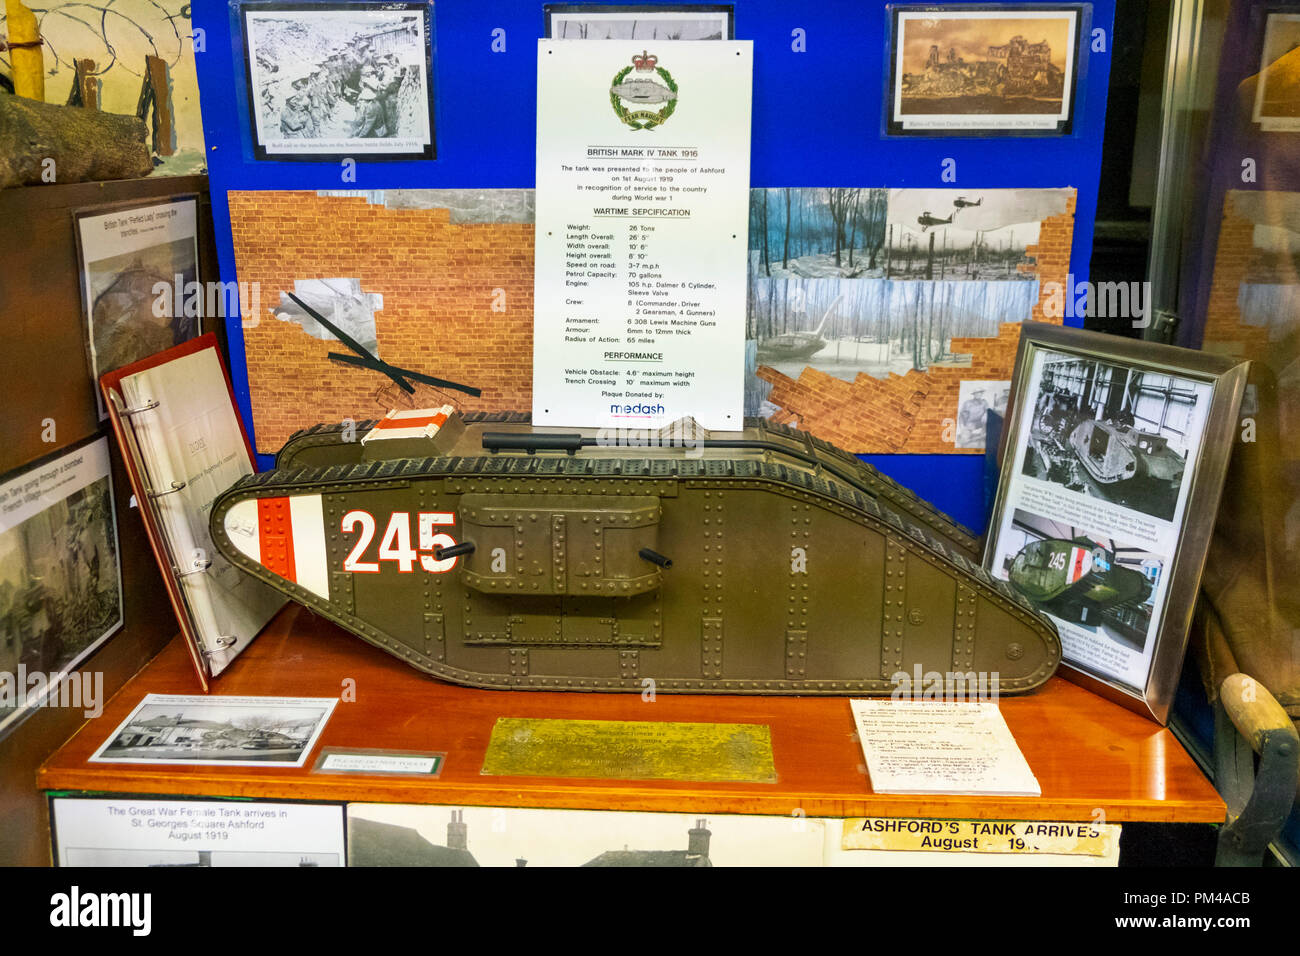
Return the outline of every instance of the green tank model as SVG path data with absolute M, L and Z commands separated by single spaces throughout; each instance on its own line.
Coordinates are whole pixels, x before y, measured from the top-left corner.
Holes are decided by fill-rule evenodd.
M 458 414 L 450 408 L 393 413 L 378 422 L 315 427 L 292 436 L 281 451 L 274 470 L 247 477 L 217 498 L 211 512 L 212 539 L 230 561 L 411 666 L 448 681 L 485 688 L 641 692 L 647 687 L 678 693 L 857 695 L 889 694 L 917 673 L 943 675 L 946 688 L 961 688 L 978 674 L 995 681 L 999 693 L 1021 693 L 1043 685 L 1058 665 L 1062 650 L 1054 626 L 1026 598 L 978 568 L 973 534 L 853 456 L 796 430 L 748 419 L 743 432 L 705 433 L 690 427 L 623 434 L 612 444 L 599 432 L 534 429 L 524 413 Z

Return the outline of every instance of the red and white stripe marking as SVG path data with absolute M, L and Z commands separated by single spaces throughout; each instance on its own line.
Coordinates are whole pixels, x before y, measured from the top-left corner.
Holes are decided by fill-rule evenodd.
M 247 499 L 234 504 L 225 516 L 225 532 L 241 553 L 282 577 L 298 584 L 325 600 L 329 600 L 329 578 L 321 496 L 316 494 L 285 497 Z
M 400 411 L 391 409 L 386 416 L 361 439 L 363 445 L 376 440 L 414 438 L 433 438 L 444 424 L 455 412 L 454 407 L 448 404 L 438 408 Z
M 1092 554 L 1090 550 L 1074 546 L 1071 550 L 1068 574 L 1068 582 L 1073 583 L 1085 576 L 1092 568 Z

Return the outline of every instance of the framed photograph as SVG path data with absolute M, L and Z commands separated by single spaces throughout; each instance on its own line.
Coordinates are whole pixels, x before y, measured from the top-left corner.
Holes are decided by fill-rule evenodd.
M 123 624 L 123 601 L 115 508 L 107 437 L 93 437 L 0 478 L 0 736 L 39 705 L 75 706 L 91 717 L 103 704 L 102 674 L 97 684 L 90 673 L 71 673 Z
M 73 213 L 87 335 L 87 354 L 100 420 L 108 417 L 98 385 L 99 376 L 196 337 L 201 331 L 203 302 L 198 269 L 198 195 L 188 194 L 157 200 L 107 205 L 78 210 Z
M 90 758 L 90 762 L 303 767 L 338 702 L 336 698 L 299 698 L 148 694 Z
M 1041 323 L 1024 323 L 1000 448 L 1001 473 L 984 552 L 985 569 L 1024 595 L 1054 620 L 1063 642 L 1062 675 L 1165 724 L 1183 660 L 1192 613 L 1236 431 L 1248 364 L 1216 355 Z
M 729 4 L 661 4 L 637 5 L 583 4 L 546 4 L 544 8 L 546 24 L 544 37 L 551 39 L 603 40 L 734 40 L 734 7 Z
M 982 135 L 1066 134 L 1072 130 L 1083 6 L 1001 5 L 979 6 L 891 6 L 888 11 L 892 21 L 886 118 L 887 133 L 950 136 L 964 133 Z
M 324 161 L 352 158 L 368 160 L 435 160 L 432 22 L 431 3 L 329 3 L 251 3 L 240 6 L 253 152 L 257 159 Z
M 1275 132 L 1300 131 L 1300 6 L 1268 13 L 1265 27 L 1260 64 L 1256 87 L 1252 118 L 1264 131 Z

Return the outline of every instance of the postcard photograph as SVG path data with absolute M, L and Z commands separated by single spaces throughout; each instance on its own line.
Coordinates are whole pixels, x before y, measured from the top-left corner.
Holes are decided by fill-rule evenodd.
M 90 760 L 94 762 L 303 766 L 338 701 L 332 698 L 297 698 L 194 696 L 149 694 L 109 737 Z
M 310 159 L 362 155 L 366 158 L 434 159 L 429 4 L 287 4 L 268 7 L 243 7 L 246 70 L 256 155 L 264 159 Z
M 1036 9 L 1032 8 L 937 11 L 896 8 L 894 12 L 893 62 L 891 123 L 893 132 L 952 131 L 1037 131 L 1068 132 L 1072 115 L 1080 9 Z

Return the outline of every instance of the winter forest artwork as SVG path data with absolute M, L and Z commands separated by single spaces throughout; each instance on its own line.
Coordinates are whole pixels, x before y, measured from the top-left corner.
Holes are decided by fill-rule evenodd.
M 747 379 L 746 413 L 772 417 L 782 410 L 769 399 L 774 374 L 796 381 L 809 368 L 849 383 L 863 375 L 881 379 L 937 369 L 961 369 L 963 379 L 979 379 L 971 352 L 954 346 L 954 340 L 994 338 L 1004 324 L 1029 320 L 1040 299 L 1041 285 L 1035 254 L 1044 220 L 1066 214 L 1070 189 L 931 190 L 870 188 L 782 188 L 751 191 L 750 293 L 747 332 L 753 358 Z
M 367 158 L 435 159 L 432 114 L 430 20 L 431 4 L 283 4 L 242 8 L 250 114 L 253 119 L 254 149 L 260 159 L 312 159 L 357 155 Z

